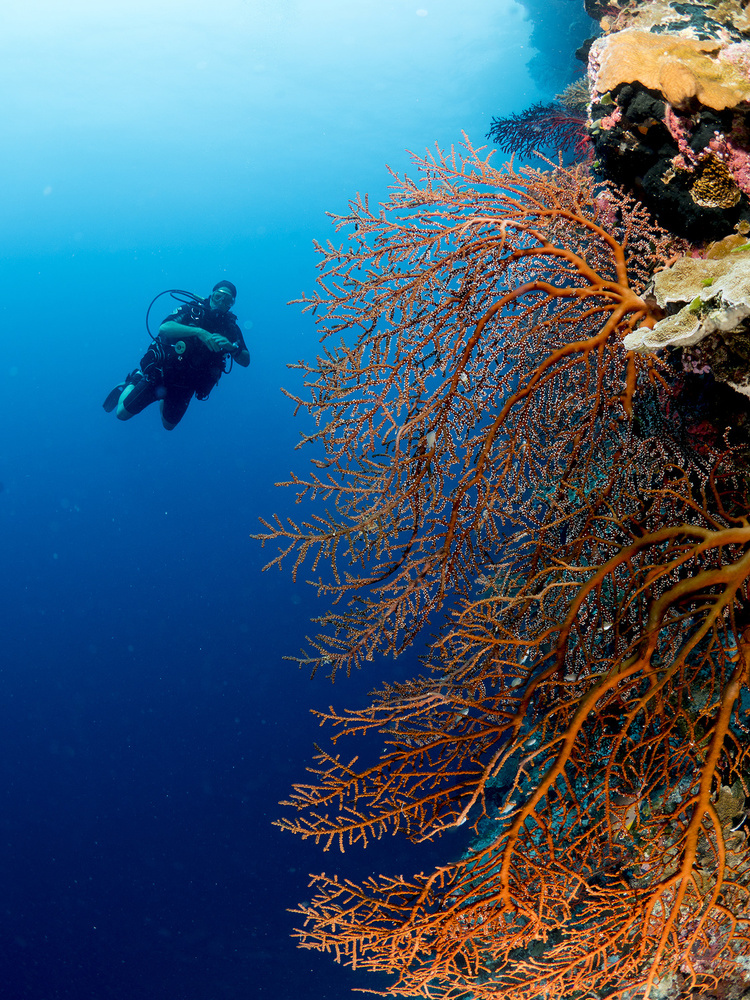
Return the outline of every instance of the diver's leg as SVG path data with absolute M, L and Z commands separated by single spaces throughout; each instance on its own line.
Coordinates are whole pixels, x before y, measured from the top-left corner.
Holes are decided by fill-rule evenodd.
M 128 385 L 120 396 L 117 407 L 117 418 L 121 420 L 127 420 L 141 412 L 144 408 L 157 399 L 157 387 L 146 378 L 141 378 L 137 383 Z
M 161 402 L 160 407 L 162 423 L 165 429 L 170 430 L 174 429 L 184 415 L 194 392 L 189 389 L 170 387 Z
M 164 413 L 164 400 L 160 404 L 161 418 L 163 426 L 166 430 L 172 430 L 176 427 L 176 423 L 171 423 L 165 418 Z
M 136 414 L 134 414 L 125 409 L 125 401 L 135 388 L 136 387 L 132 384 L 126 386 L 121 393 L 117 405 L 117 410 L 116 415 L 119 420 L 127 420 Z
M 115 409 L 125 389 L 129 386 L 139 381 L 144 376 L 140 369 L 136 369 L 127 375 L 125 379 L 119 383 L 110 391 L 102 405 L 104 410 L 108 413 Z

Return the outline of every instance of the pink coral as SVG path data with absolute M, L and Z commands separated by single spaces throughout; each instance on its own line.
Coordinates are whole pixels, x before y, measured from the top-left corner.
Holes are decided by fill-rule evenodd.
M 622 118 L 622 111 L 620 107 L 616 106 L 612 113 L 604 118 L 600 119 L 598 123 L 603 130 L 608 130 L 614 127 Z
M 710 372 L 711 368 L 702 353 L 691 352 L 686 349 L 682 353 L 681 359 L 683 370 L 689 372 L 696 374 L 706 374 Z
M 609 192 L 603 192 L 594 199 L 600 214 L 599 218 L 600 222 L 610 229 L 613 229 L 617 223 L 618 216 L 617 207 Z
M 747 139 L 746 135 L 741 135 L 735 128 L 729 136 L 725 136 L 717 131 L 709 144 L 709 148 L 724 161 L 738 187 L 746 194 L 750 196 L 750 152 L 745 146 L 739 144 Z
M 675 166 L 685 169 L 690 169 L 690 165 L 694 165 L 697 161 L 696 155 L 689 145 L 687 137 L 690 131 L 691 125 L 690 118 L 678 115 L 668 102 L 665 107 L 665 124 L 670 134 L 677 144 L 681 155 L 675 159 Z

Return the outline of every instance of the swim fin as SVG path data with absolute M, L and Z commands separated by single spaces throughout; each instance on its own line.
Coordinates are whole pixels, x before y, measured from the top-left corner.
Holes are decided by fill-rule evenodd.
M 107 396 L 102 405 L 104 410 L 108 413 L 112 412 L 115 408 L 123 391 L 128 383 L 123 381 L 114 387 Z

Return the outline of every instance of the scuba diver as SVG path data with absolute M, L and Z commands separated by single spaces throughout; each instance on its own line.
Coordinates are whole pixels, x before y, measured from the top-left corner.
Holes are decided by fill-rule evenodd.
M 128 420 L 159 399 L 162 423 L 166 430 L 172 430 L 183 417 L 194 394 L 199 400 L 205 400 L 223 373 L 229 373 L 233 361 L 246 368 L 250 362 L 250 356 L 234 314 L 229 311 L 236 298 L 236 288 L 232 282 L 222 280 L 215 285 L 210 296 L 204 299 L 182 290 L 171 289 L 156 296 L 146 313 L 146 325 L 153 342 L 140 361 L 140 366 L 111 390 L 103 404 L 106 413 L 116 409 L 117 419 Z M 183 304 L 162 322 L 156 337 L 152 335 L 148 325 L 149 312 L 156 301 L 163 294 L 169 294 Z

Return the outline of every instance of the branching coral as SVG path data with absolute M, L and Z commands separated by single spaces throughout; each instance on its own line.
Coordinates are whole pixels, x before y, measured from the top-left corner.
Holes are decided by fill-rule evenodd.
M 699 449 L 685 450 L 674 417 L 680 381 L 668 363 L 627 352 L 623 339 L 657 328 L 667 300 L 643 291 L 679 244 L 654 226 L 639 206 L 610 188 L 598 188 L 582 169 L 497 170 L 469 147 L 467 155 L 418 159 L 422 182 L 397 178 L 390 204 L 375 212 L 360 198 L 336 226 L 353 228 L 346 243 L 321 248 L 321 291 L 301 301 L 316 314 L 325 340 L 352 332 L 310 365 L 301 364 L 311 398 L 294 397 L 316 420 L 304 442 L 323 447 L 315 475 L 292 479 L 300 498 L 327 496 L 334 510 L 303 524 L 270 524 L 264 540 L 284 540 L 279 557 L 328 562 L 336 578 L 318 589 L 353 601 L 347 614 L 322 616 L 333 632 L 300 660 L 337 671 L 385 647 L 397 651 L 448 595 L 460 605 L 431 651 L 428 676 L 387 687 L 363 711 L 321 713 L 339 741 L 382 732 L 385 750 L 370 765 L 321 749 L 311 782 L 296 786 L 282 828 L 343 849 L 393 831 L 420 841 L 468 824 L 480 837 L 464 857 L 414 878 L 376 876 L 361 885 L 333 876 L 317 876 L 299 942 L 363 968 L 394 973 L 389 995 L 518 1000 L 532 996 L 604 995 L 632 999 L 668 989 L 675 997 L 745 988 L 743 957 L 750 945 L 750 865 L 743 805 L 750 777 L 746 695 L 750 649 L 750 527 L 745 460 L 722 427 Z M 730 275 L 732 256 L 704 264 Z M 340 548 L 359 570 L 338 570 Z M 654 280 L 670 287 L 674 272 L 665 269 Z
M 566 86 L 561 93 L 557 94 L 555 99 L 570 112 L 585 119 L 588 114 L 591 97 L 588 78 L 584 75 Z
M 636 187 L 679 231 L 730 236 L 706 250 L 688 247 L 656 225 L 642 205 L 580 166 L 571 170 L 542 159 L 539 169 L 494 168 L 477 150 L 415 158 L 417 179 L 395 177 L 391 201 L 375 210 L 359 197 L 335 224 L 345 241 L 321 247 L 319 291 L 300 300 L 315 314 L 324 347 L 315 363 L 301 363 L 306 392 L 291 397 L 315 422 L 302 442 L 315 449 L 313 474 L 291 478 L 300 503 L 328 503 L 303 522 L 266 522 L 262 540 L 281 545 L 271 564 L 331 568 L 316 584 L 334 603 L 300 662 L 335 674 L 387 650 L 398 654 L 442 607 L 448 622 L 429 649 L 425 676 L 385 687 L 360 711 L 320 713 L 335 746 L 320 750 L 309 782 L 295 786 L 280 827 L 340 851 L 395 832 L 421 843 L 458 826 L 476 835 L 465 855 L 414 877 L 376 875 L 360 884 L 332 874 L 315 877 L 298 942 L 356 966 L 394 975 L 387 994 L 461 1000 L 739 996 L 750 987 L 750 820 L 750 694 L 750 339 L 747 333 L 747 45 L 735 16 L 737 6 L 660 2 L 646 10 L 612 8 L 617 28 L 635 17 L 639 27 L 596 42 L 590 53 L 595 168 Z M 559 149 L 574 133 L 540 106 L 493 124 L 495 141 L 526 155 L 546 133 Z M 349 747 L 365 735 L 365 757 L 379 734 L 383 750 L 362 761 Z
M 497 144 L 500 149 L 526 157 L 538 150 L 549 149 L 568 154 L 573 154 L 576 159 L 590 158 L 591 145 L 587 129 L 587 112 L 572 108 L 561 101 L 549 104 L 537 103 L 520 113 L 505 118 L 493 117 L 487 137 Z
M 466 603 L 432 653 L 433 676 L 387 689 L 363 712 L 323 715 L 337 729 L 334 742 L 375 730 L 387 734 L 383 757 L 368 768 L 322 752 L 313 785 L 298 786 L 289 805 L 302 813 L 281 823 L 286 829 L 343 847 L 396 828 L 417 842 L 468 821 L 480 831 L 479 843 L 461 859 L 415 879 L 375 877 L 360 886 L 323 875 L 313 881 L 318 894 L 300 911 L 307 923 L 299 938 L 305 947 L 328 950 L 362 968 L 397 973 L 388 995 L 479 998 L 583 995 L 642 996 L 666 982 L 702 992 L 746 983 L 741 961 L 750 943 L 750 862 L 741 806 L 748 780 L 747 729 L 738 705 L 748 675 L 747 612 L 750 524 L 723 509 L 738 484 L 715 477 L 697 495 L 684 473 L 653 440 L 638 446 L 616 429 L 607 447 L 626 446 L 634 463 L 571 504 L 572 481 L 543 531 L 512 540 L 486 597 Z
M 306 557 L 330 563 L 335 579 L 319 581 L 319 591 L 350 600 L 348 612 L 322 616 L 331 633 L 316 638 L 303 661 L 347 670 L 382 647 L 398 652 L 450 594 L 467 593 L 509 525 L 516 523 L 526 492 L 584 463 L 599 423 L 629 415 L 638 367 L 652 363 L 624 353 L 621 338 L 637 326 L 652 326 L 656 318 L 638 293 L 675 245 L 630 198 L 595 184 L 582 169 L 497 170 L 469 146 L 466 153 L 415 159 L 423 183 L 398 178 L 389 204 L 374 212 L 359 198 L 335 226 L 350 229 L 346 243 L 321 247 L 321 291 L 301 301 L 315 313 L 325 343 L 348 331 L 355 339 L 328 346 L 314 364 L 299 364 L 311 395 L 294 401 L 313 416 L 317 429 L 303 439 L 323 449 L 314 475 L 291 479 L 301 499 L 332 500 L 333 508 L 304 523 L 267 523 L 263 540 L 283 543 L 271 566 L 292 557 L 296 573 Z

